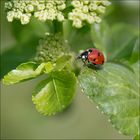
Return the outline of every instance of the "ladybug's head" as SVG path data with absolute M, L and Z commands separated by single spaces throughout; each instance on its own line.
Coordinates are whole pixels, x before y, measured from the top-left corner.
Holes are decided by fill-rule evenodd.
M 77 58 L 78 59 L 82 59 L 82 61 L 86 61 L 88 57 L 88 51 L 85 51 L 81 53 Z
M 82 59 L 82 61 L 86 61 L 88 59 L 88 55 L 93 51 L 92 47 L 91 49 L 89 49 L 81 53 L 77 58 L 78 59 Z

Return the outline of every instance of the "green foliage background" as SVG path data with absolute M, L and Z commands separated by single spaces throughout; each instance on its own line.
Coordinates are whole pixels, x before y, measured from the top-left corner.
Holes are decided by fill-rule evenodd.
M 90 102 L 81 94 L 77 94 L 71 106 L 62 113 L 52 118 L 40 116 L 36 111 L 30 101 L 31 97 L 32 89 L 31 87 L 35 87 L 40 80 L 43 79 L 43 76 L 35 80 L 9 87 L 1 85 L 2 96 L 1 101 L 2 122 L 1 123 L 2 129 L 1 133 L 3 139 L 10 138 L 59 138 L 108 138 L 126 139 L 131 138 L 122 135 L 112 128 L 112 125 L 107 122 L 108 118 L 101 114 L 99 110 L 96 110 L 96 106 L 98 104 L 101 110 L 111 118 L 112 123 L 119 124 L 114 126 L 121 129 L 125 135 L 131 131 L 133 136 L 135 129 L 131 130 L 134 126 L 125 125 L 124 129 L 117 121 L 121 118 L 129 116 L 133 117 L 139 113 L 136 105 L 131 113 L 131 107 L 133 107 L 133 102 L 127 102 L 124 92 L 129 92 L 121 87 L 115 89 L 123 91 L 117 98 L 124 98 L 124 104 L 119 104 L 117 108 L 114 106 L 108 107 L 114 103 L 117 104 L 117 101 L 110 99 L 106 95 L 102 95 L 103 98 L 98 98 L 98 96 L 93 98 L 92 91 L 88 82 L 91 77 L 94 78 L 94 75 L 92 71 L 88 69 L 83 69 L 79 79 L 81 86 L 89 98 L 96 102 L 96 104 Z M 89 27 L 84 27 L 79 30 L 72 28 L 66 24 L 64 32 L 65 37 L 69 40 L 72 50 L 78 53 L 79 50 L 89 48 L 95 46 L 103 51 L 110 62 L 115 62 L 119 63 L 124 62 L 122 68 L 121 65 L 108 63 L 105 66 L 105 70 L 98 73 L 95 81 L 91 78 L 91 86 L 97 86 L 102 88 L 102 91 L 107 91 L 105 84 L 109 81 L 114 91 L 113 85 L 123 82 L 125 88 L 133 82 L 132 89 L 138 94 L 136 85 L 134 81 L 140 76 L 138 75 L 133 75 L 131 71 L 137 71 L 136 74 L 138 74 L 137 64 L 139 49 L 139 40 L 138 35 L 139 31 L 138 22 L 138 1 L 133 2 L 129 1 L 118 2 L 114 1 L 113 6 L 109 9 L 104 18 L 104 22 L 102 22 L 101 26 L 93 26 L 90 33 Z M 45 32 L 50 30 L 53 26 L 49 23 L 46 25 L 42 23 L 38 22 L 33 19 L 29 25 L 23 26 L 16 21 L 11 24 L 7 23 L 3 9 L 1 9 L 2 14 L 1 49 L 1 77 L 9 71 L 21 63 L 30 60 L 35 56 L 36 48 L 39 40 Z M 42 69 L 38 71 L 37 66 L 32 63 L 29 66 L 33 68 L 33 75 L 25 75 L 29 78 L 32 78 L 40 74 Z M 123 81 L 118 78 L 117 82 L 107 72 L 111 69 L 113 74 L 119 75 L 122 70 L 126 75 L 122 74 L 124 81 Z M 126 105 L 127 114 L 120 114 L 120 109 Z M 61 78 L 61 73 L 53 73 L 50 78 L 55 80 L 54 76 Z M 112 118 L 112 110 L 117 111 L 117 118 Z M 33 102 L 37 102 L 42 99 L 34 97 Z M 108 100 L 109 104 L 105 106 L 104 99 Z M 36 95 L 36 91 L 41 91 L 37 88 L 32 95 Z M 52 90 L 53 86 L 51 82 L 49 88 Z M 19 79 L 16 74 L 17 79 L 14 80 L 15 84 Z M 95 91 L 101 93 L 99 88 Z M 58 83 L 64 85 L 60 80 Z M 9 81 L 9 77 L 5 79 Z M 71 74 L 71 78 L 74 79 L 74 78 Z M 72 90 L 73 88 L 70 83 L 71 87 Z M 61 109 L 61 106 L 57 106 Z M 106 76 L 104 81 L 104 76 Z M 129 97 L 135 95 L 130 95 Z

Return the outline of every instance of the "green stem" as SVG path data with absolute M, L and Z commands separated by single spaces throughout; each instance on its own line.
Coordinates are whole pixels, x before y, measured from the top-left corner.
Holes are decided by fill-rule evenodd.
M 68 40 L 66 39 L 68 39 L 71 32 L 72 32 L 72 28 L 71 23 L 67 20 L 63 22 L 63 33 L 64 39 Z
M 57 21 L 58 20 L 55 20 L 53 21 L 54 33 L 58 33 L 61 32 L 62 33 L 63 32 L 62 23 Z

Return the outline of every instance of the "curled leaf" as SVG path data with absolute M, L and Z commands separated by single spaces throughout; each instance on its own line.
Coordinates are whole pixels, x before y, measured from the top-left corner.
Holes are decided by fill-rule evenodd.
M 44 71 L 46 73 L 50 73 L 54 68 L 53 69 L 53 64 L 51 62 L 47 62 L 46 64 L 45 62 Z
M 43 71 L 45 64 L 46 63 L 43 63 L 39 65 L 37 63 L 33 62 L 26 62 L 28 63 L 23 63 L 20 65 L 15 69 L 11 71 L 6 75 L 5 75 L 3 79 L 3 83 L 7 85 L 14 84 L 22 81 L 25 80 L 33 78 L 41 74 Z

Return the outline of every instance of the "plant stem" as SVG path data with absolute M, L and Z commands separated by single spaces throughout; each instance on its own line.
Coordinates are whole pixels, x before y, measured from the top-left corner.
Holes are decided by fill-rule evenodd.
M 61 33 L 63 32 L 62 26 L 62 23 L 57 21 L 58 20 L 55 20 L 53 21 L 54 33 L 62 32 Z

